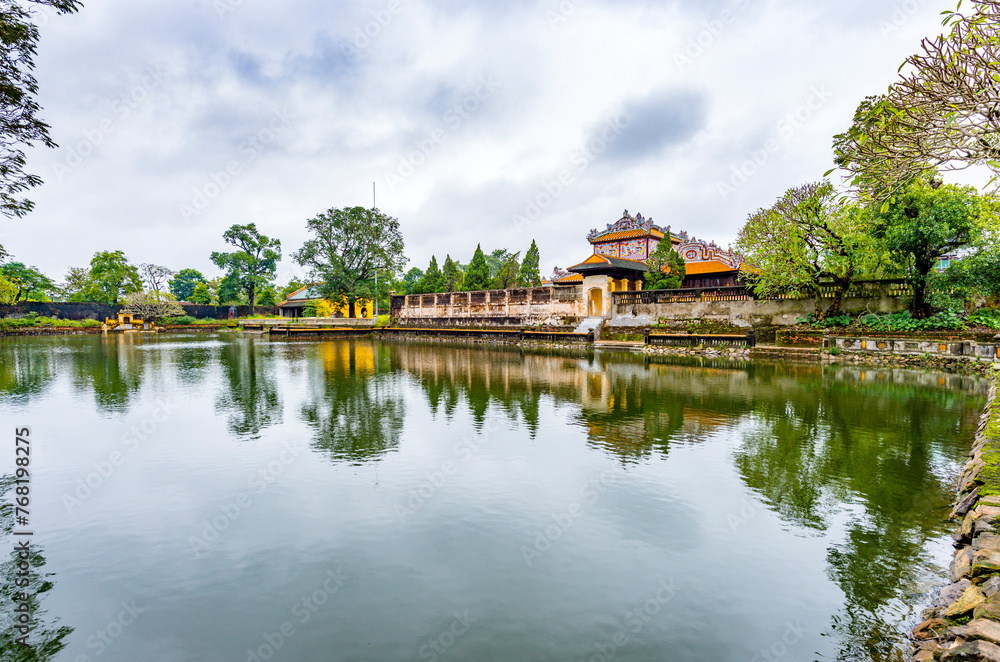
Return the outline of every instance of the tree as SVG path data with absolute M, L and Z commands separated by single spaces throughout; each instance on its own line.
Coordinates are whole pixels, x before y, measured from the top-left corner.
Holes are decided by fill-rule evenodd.
M 737 250 L 744 254 L 749 268 L 745 274 L 759 296 L 796 292 L 815 298 L 815 313 L 818 319 L 838 314 L 843 300 L 871 251 L 869 238 L 866 232 L 869 215 L 859 208 L 840 205 L 834 188 L 827 180 L 790 189 L 770 208 L 762 209 L 751 215 L 741 230 L 736 244 Z M 829 280 L 834 286 L 833 302 L 825 312 L 822 307 L 822 283 Z
M 319 292 L 324 298 L 350 306 L 360 299 L 370 300 L 388 292 L 389 285 L 401 271 L 407 260 L 403 255 L 404 243 L 397 220 L 377 210 L 360 207 L 346 207 L 339 209 L 332 208 L 307 221 L 307 228 L 316 236 L 306 242 L 292 257 L 299 265 L 310 268 L 310 277 L 318 283 Z M 375 284 L 376 270 L 378 270 L 378 293 Z
M 240 280 L 238 276 L 234 274 L 230 274 L 216 280 L 215 296 L 219 305 L 225 305 L 242 303 L 241 297 Z
M 489 267 L 490 279 L 493 280 L 508 261 L 510 257 L 510 252 L 506 249 L 500 248 L 502 249 L 496 249 L 489 254 L 485 256 L 488 267 Z
M 884 96 L 867 98 L 858 108 L 852 126 L 834 140 L 838 164 L 851 172 L 856 186 L 871 189 L 879 201 L 885 201 L 911 181 L 929 170 L 965 168 L 982 163 L 1000 174 L 1000 89 L 997 79 L 997 63 L 1000 59 L 1000 0 L 973 0 L 971 12 L 946 11 L 944 24 L 952 26 L 949 34 L 921 41 L 922 53 L 908 57 L 899 70 L 904 72 Z
M 455 292 L 461 289 L 463 274 L 456 263 L 450 257 L 450 255 L 446 255 L 446 259 L 442 269 L 441 280 L 441 291 L 446 292 Z
M 442 291 L 443 287 L 442 279 L 442 275 L 439 269 L 436 257 L 432 255 L 428 268 L 424 273 L 420 287 L 421 293 L 436 293 Z
M 74 267 L 70 267 L 65 277 L 64 282 L 60 288 L 62 296 L 66 301 L 86 301 L 86 291 L 91 282 L 90 270 L 88 268 Z
M 403 282 L 405 287 L 405 292 L 407 295 L 414 294 L 420 294 L 417 290 L 420 282 L 423 278 L 424 274 L 419 268 L 414 267 L 407 271 L 403 278 Z
M 123 312 L 136 316 L 146 322 L 155 322 L 167 317 L 177 317 L 185 315 L 185 311 L 177 302 L 164 297 L 155 292 L 140 292 L 125 294 L 123 301 Z
M 657 289 L 676 289 L 681 287 L 686 273 L 686 266 L 683 259 L 674 248 L 668 237 L 659 242 L 654 250 L 649 256 L 646 262 L 651 271 L 647 273 L 643 288 L 652 290 Z
M 203 281 L 196 283 L 193 291 L 187 298 L 191 303 L 207 305 L 212 303 L 212 297 L 206 282 Z
M 167 281 L 176 273 L 166 267 L 148 263 L 144 263 L 139 266 L 139 271 L 142 278 L 150 290 L 152 290 L 157 297 L 161 296 L 161 291 L 165 288 Z
M 541 278 L 539 270 L 540 255 L 535 240 L 532 240 L 531 245 L 526 253 L 520 268 L 519 279 L 520 285 L 526 287 L 537 287 L 541 285 Z
M 84 291 L 85 296 L 92 301 L 113 304 L 117 304 L 124 295 L 141 291 L 143 286 L 141 278 L 136 267 L 129 263 L 123 251 L 106 251 L 96 253 L 90 263 L 90 279 Z
M 26 156 L 22 148 L 36 142 L 53 149 L 57 146 L 49 134 L 49 126 L 38 117 L 40 106 L 37 100 L 38 84 L 33 74 L 39 34 L 37 26 L 33 22 L 34 14 L 27 4 L 13 0 L 5 0 L 0 13 L 0 212 L 10 218 L 22 217 L 33 208 L 33 203 L 21 196 L 29 189 L 41 183 L 39 176 L 25 173 Z M 76 12 L 82 4 L 76 0 L 33 0 L 34 3 L 51 7 L 61 14 Z
M 0 266 L 0 272 L 6 280 L 18 289 L 13 302 L 22 301 L 49 301 L 48 294 L 58 291 L 55 283 L 36 268 L 27 266 L 20 262 L 9 262 Z
M 474 291 L 485 290 L 489 288 L 491 280 L 489 268 L 484 254 L 479 244 L 477 248 L 466 272 L 463 282 L 462 289 L 466 291 Z
M 520 266 L 518 261 L 520 253 L 516 253 L 512 255 L 509 254 L 506 260 L 494 278 L 491 285 L 493 289 L 508 289 L 519 285 L 519 278 Z
M 246 225 L 233 224 L 223 235 L 224 240 L 240 250 L 230 253 L 212 252 L 211 257 L 213 264 L 227 271 L 227 279 L 230 285 L 245 293 L 253 315 L 257 290 L 264 287 L 274 279 L 277 263 L 281 258 L 281 249 L 280 240 L 270 238 L 260 233 L 254 223 Z
M 278 295 L 273 285 L 269 285 L 260 293 L 259 300 L 260 305 L 273 307 L 277 305 L 278 301 Z
M 281 287 L 278 293 L 282 301 L 287 299 L 291 294 L 301 289 L 307 285 L 306 282 L 295 279 L 291 279 L 288 284 L 283 287 Z
M 18 290 L 17 286 L 13 284 L 1 275 L 0 276 L 0 304 L 6 305 L 14 303 L 17 300 Z
M 874 233 L 906 268 L 915 294 L 910 309 L 915 318 L 924 318 L 932 313 L 927 297 L 928 279 L 942 256 L 959 249 L 980 243 L 990 228 L 996 228 L 998 213 L 998 201 L 992 196 L 980 196 L 974 187 L 964 187 L 942 184 L 940 180 L 924 177 L 912 182 L 884 206 L 875 217 Z
M 187 301 L 194 291 L 198 283 L 207 283 L 204 275 L 200 272 L 194 269 L 186 268 L 177 273 L 169 282 L 168 285 L 171 292 L 178 301 Z

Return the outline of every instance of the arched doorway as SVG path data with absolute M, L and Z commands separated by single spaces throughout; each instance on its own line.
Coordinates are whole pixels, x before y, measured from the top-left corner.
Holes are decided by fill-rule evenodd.
M 589 291 L 589 297 L 588 316 L 603 316 L 604 312 L 603 299 L 603 291 L 599 288 L 594 288 Z

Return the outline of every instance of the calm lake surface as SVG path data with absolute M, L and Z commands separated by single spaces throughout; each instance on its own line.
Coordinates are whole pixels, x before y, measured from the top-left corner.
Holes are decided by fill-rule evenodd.
M 421 343 L 356 341 L 270 341 L 224 334 L 1 339 L 0 344 L 0 416 L 5 434 L 2 474 L 14 471 L 14 427 L 31 426 L 34 541 L 53 587 L 44 594 L 41 637 L 60 652 L 30 658 L 71 662 L 415 660 L 625 660 L 630 661 L 899 660 L 900 629 L 917 620 L 931 590 L 942 585 L 950 551 L 948 515 L 955 477 L 971 445 L 987 387 L 980 379 L 935 373 L 697 360 L 654 360 L 632 355 Z M 15 542 L 0 534 L 5 560 Z

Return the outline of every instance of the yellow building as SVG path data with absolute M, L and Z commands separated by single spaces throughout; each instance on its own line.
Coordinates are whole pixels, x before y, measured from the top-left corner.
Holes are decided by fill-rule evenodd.
M 348 305 L 346 301 L 340 302 L 333 302 L 322 298 L 315 285 L 308 285 L 290 294 L 287 299 L 281 302 L 277 306 L 282 317 L 298 318 L 303 316 L 303 311 L 307 305 L 312 304 L 316 307 L 316 317 L 332 318 L 373 319 L 375 314 L 373 301 L 366 299 L 358 299 L 354 305 Z

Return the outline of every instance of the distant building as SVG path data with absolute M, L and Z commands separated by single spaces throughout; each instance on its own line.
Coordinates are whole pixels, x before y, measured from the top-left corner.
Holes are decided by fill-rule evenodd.
M 311 303 L 317 307 L 317 316 L 337 318 L 360 318 L 369 319 L 374 317 L 374 307 L 371 300 L 359 300 L 353 305 L 331 302 L 322 298 L 316 285 L 312 284 L 299 289 L 292 293 L 277 306 L 282 317 L 298 318 L 303 316 L 303 311 L 306 306 Z
M 673 234 L 669 226 L 665 228 L 655 225 L 651 218 L 645 218 L 640 214 L 630 215 L 626 209 L 622 217 L 602 231 L 592 229 L 587 238 L 593 248 L 593 254 L 584 261 L 565 270 L 556 270 L 551 281 L 553 286 L 582 284 L 589 316 L 604 316 L 610 310 L 611 300 L 610 293 L 641 290 L 650 268 L 646 262 L 661 241 L 669 240 L 685 262 L 686 274 L 682 287 L 690 288 L 738 285 L 742 258 L 716 245 L 688 237 L 686 232 Z

